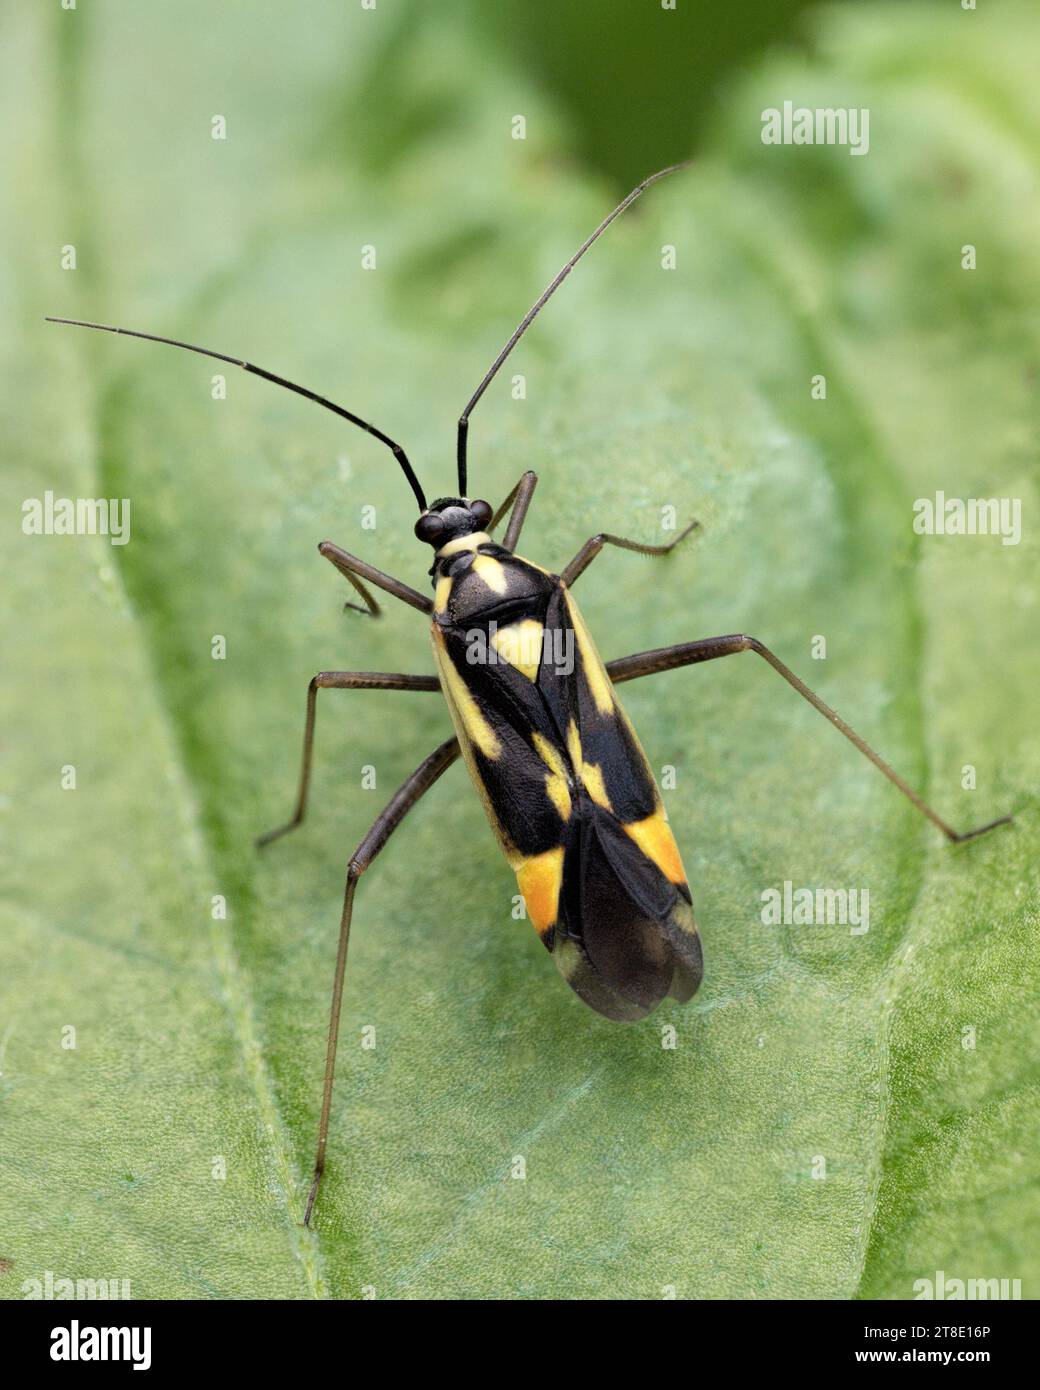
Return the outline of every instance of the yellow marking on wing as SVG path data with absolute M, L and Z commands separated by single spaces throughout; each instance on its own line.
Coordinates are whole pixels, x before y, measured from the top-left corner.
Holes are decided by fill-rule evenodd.
M 686 933 L 693 935 L 697 935 L 697 928 L 693 911 L 690 905 L 680 897 L 673 907 L 671 916 L 673 923 Z
M 686 881 L 686 876 L 675 840 L 662 807 L 643 820 L 626 824 L 622 827 L 635 842 L 646 857 L 652 861 L 671 882 L 683 885 Z
M 496 630 L 492 638 L 492 645 L 502 658 L 514 666 L 533 682 L 536 678 L 542 659 L 543 626 L 537 619 L 524 619 Z
M 567 734 L 567 744 L 569 756 L 576 774 L 580 776 L 583 768 L 583 755 L 579 733 L 575 722 L 572 718 L 569 724 Z
M 562 881 L 564 851 L 562 847 L 557 847 L 523 860 L 516 868 L 517 880 L 529 916 L 539 935 L 543 938 L 557 920 L 560 888 Z
M 440 576 L 437 581 L 434 600 L 434 611 L 440 613 L 446 610 L 454 581 L 448 576 Z
M 494 730 L 485 718 L 477 702 L 456 669 L 444 647 L 443 639 L 434 625 L 432 630 L 435 655 L 442 684 L 456 730 L 464 744 L 467 739 L 478 748 L 489 759 L 493 760 L 499 757 L 502 751 L 502 745 Z
M 597 709 L 602 715 L 614 712 L 615 702 L 612 684 L 579 610 L 568 592 L 567 602 L 573 628 L 576 635 L 587 682 Z
M 533 745 L 541 758 L 555 774 L 566 777 L 567 769 L 557 749 L 551 741 L 538 732 L 532 732 L 532 739 Z
M 583 783 L 590 797 L 596 804 L 609 811 L 613 810 L 610 800 L 605 787 L 602 771 L 598 765 L 585 763 L 582 767 L 581 775 Z
M 554 745 L 542 735 L 534 731 L 532 741 L 536 750 L 549 769 L 546 774 L 546 791 L 563 821 L 569 820 L 572 806 L 567 768 Z
M 472 569 L 487 587 L 500 596 L 505 595 L 508 590 L 508 574 L 501 562 L 492 556 L 475 555 Z
M 570 791 L 565 779 L 560 778 L 551 774 L 546 774 L 546 790 L 562 820 L 567 821 L 570 817 L 572 806 Z

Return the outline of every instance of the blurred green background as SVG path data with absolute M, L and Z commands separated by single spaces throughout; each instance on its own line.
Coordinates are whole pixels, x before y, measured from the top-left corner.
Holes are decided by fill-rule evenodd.
M 135 1297 L 594 1298 L 910 1297 L 922 1277 L 1009 1278 L 1038 1291 L 1036 955 L 1036 486 L 1040 101 L 1035 10 L 1023 5 L 630 4 L 171 4 L 10 7 L 2 20 L 4 421 L 7 887 L 0 952 L 0 1291 L 18 1299 L 33 1278 L 129 1278 Z M 693 885 L 709 971 L 699 996 L 628 1029 L 595 1017 L 567 991 L 527 925 L 511 921 L 512 883 L 459 767 L 416 809 L 358 893 L 328 1172 L 313 1232 L 300 1227 L 320 1095 L 327 1003 L 345 860 L 385 798 L 448 728 L 438 697 L 329 692 L 320 711 L 313 811 L 307 827 L 258 860 L 251 840 L 290 809 L 307 681 L 317 669 L 432 670 L 423 621 L 396 604 L 377 625 L 341 611 L 345 588 L 313 548 L 325 536 L 420 587 L 425 567 L 405 486 L 375 442 L 261 382 L 232 372 L 215 400 L 213 362 L 42 323 L 44 313 L 97 318 L 238 353 L 341 401 L 403 442 L 431 494 L 451 490 L 457 413 L 510 330 L 559 266 L 632 182 L 691 151 L 695 168 L 652 190 L 596 247 L 527 337 L 473 418 L 473 489 L 498 499 L 526 466 L 542 475 L 523 550 L 558 570 L 593 530 L 658 539 L 663 506 L 702 520 L 699 539 L 662 565 L 608 553 L 581 582 L 580 601 L 606 656 L 724 631 L 750 631 L 772 645 L 959 826 L 1014 810 L 1015 828 L 952 850 L 763 665 L 749 657 L 628 686 L 624 697 L 655 767 L 677 769 L 667 803 Z M 20 505 L 44 493 L 132 498 L 132 542 L 22 535 Z M 913 501 L 935 493 L 1022 499 L 1023 542 L 914 536 Z M 871 149 L 763 147 L 760 111 L 784 102 L 871 109 Z M 763 925 L 760 893 L 784 882 L 869 889 L 871 931 Z

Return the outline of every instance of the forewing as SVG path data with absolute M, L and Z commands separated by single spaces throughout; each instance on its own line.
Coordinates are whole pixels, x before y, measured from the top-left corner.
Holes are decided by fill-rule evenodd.
M 582 786 L 575 833 L 565 861 L 561 919 L 554 934 L 554 954 L 565 978 L 590 1006 L 612 1018 L 630 1019 L 644 1016 L 668 993 L 684 1002 L 697 990 L 703 971 L 702 953 L 684 870 L 651 769 L 571 595 L 561 588 L 547 606 L 546 628 L 572 634 L 573 668 L 569 673 L 546 662 L 539 676 L 539 689 L 560 730 Z M 567 640 L 546 644 L 548 650 L 567 652 Z

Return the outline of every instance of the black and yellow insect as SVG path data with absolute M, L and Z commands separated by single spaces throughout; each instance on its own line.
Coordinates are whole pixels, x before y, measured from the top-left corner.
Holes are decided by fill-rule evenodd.
M 650 765 L 614 691 L 617 683 L 750 650 L 758 654 L 841 731 L 952 841 L 968 839 L 1009 820 L 1008 816 L 959 835 L 850 728 L 763 644 L 742 634 L 702 639 L 603 663 L 571 594 L 574 583 L 606 545 L 652 555 L 664 555 L 697 525 L 694 521 L 668 545 L 649 545 L 603 533 L 592 536 L 557 575 L 515 554 L 537 479 L 528 470 L 497 509 L 467 495 L 466 458 L 469 414 L 529 324 L 600 234 L 645 188 L 680 165 L 649 177 L 610 213 L 547 287 L 508 340 L 466 406 L 457 428 L 458 495 L 428 503 L 403 449 L 382 431 L 325 398 L 243 360 L 164 337 L 70 319 L 51 320 L 154 340 L 229 362 L 318 403 L 373 435 L 392 450 L 421 508 L 415 535 L 433 548 L 432 599 L 327 541 L 318 547 L 364 599 L 362 612 L 379 613 L 370 584 L 429 615 L 438 676 L 328 671 L 313 677 L 308 692 L 303 756 L 297 804 L 289 822 L 259 839 L 262 846 L 302 823 L 308 800 L 317 694 L 322 688 L 442 691 L 456 731 L 399 788 L 350 858 L 334 978 L 318 1148 L 304 1219 L 309 1222 L 325 1160 L 347 948 L 356 884 L 411 808 L 461 753 L 539 935 L 572 989 L 592 1008 L 614 1020 L 640 1020 L 667 995 L 686 1002 L 700 986 L 704 961 L 685 872 Z M 500 544 L 490 534 L 508 511 L 509 519 Z
M 613 1019 L 640 1019 L 668 993 L 687 1001 L 701 983 L 702 955 L 685 874 L 652 772 L 571 594 L 570 585 L 590 555 L 557 577 L 514 554 L 510 544 L 496 545 L 484 528 L 492 518 L 488 504 L 449 497 L 434 503 L 417 524 L 418 535 L 435 546 L 432 635 L 438 671 L 463 756 L 505 856 L 515 872 L 531 920 L 571 987 L 593 1008 Z

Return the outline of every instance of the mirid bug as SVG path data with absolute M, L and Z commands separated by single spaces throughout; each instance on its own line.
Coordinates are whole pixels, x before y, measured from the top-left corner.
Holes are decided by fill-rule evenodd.
M 412 807 L 461 754 L 502 851 L 514 872 L 534 927 L 572 989 L 592 1008 L 614 1020 L 642 1019 L 667 995 L 686 1002 L 703 978 L 703 955 L 685 871 L 650 766 L 614 691 L 618 683 L 747 651 L 755 652 L 847 737 L 951 842 L 968 840 L 1012 819 L 1008 815 L 962 834 L 952 829 L 879 755 L 759 640 L 739 633 L 696 640 L 603 663 L 572 596 L 573 585 L 607 545 L 653 556 L 664 556 L 697 526 L 693 521 L 667 545 L 647 544 L 602 532 L 591 537 L 557 575 L 515 553 L 538 477 L 527 470 L 497 509 L 467 494 L 467 440 L 470 415 L 522 334 L 595 240 L 650 184 L 684 166 L 676 164 L 644 180 L 605 218 L 537 299 L 493 362 L 461 414 L 457 438 L 457 494 L 428 502 L 404 450 L 385 433 L 330 400 L 246 361 L 165 337 L 65 318 L 50 321 L 126 334 L 218 358 L 314 401 L 374 436 L 393 453 L 420 507 L 415 536 L 433 549 L 432 599 L 326 540 L 318 548 L 356 590 L 368 615 L 380 612 L 369 586 L 377 587 L 428 616 L 438 675 L 322 671 L 309 684 L 299 788 L 291 820 L 257 840 L 262 847 L 302 823 L 307 810 L 317 698 L 321 689 L 377 689 L 443 693 L 456 733 L 428 755 L 391 798 L 349 860 L 335 967 L 318 1144 L 304 1218 L 309 1223 L 325 1161 L 348 942 L 357 883 Z M 508 512 L 501 543 L 491 533 Z

